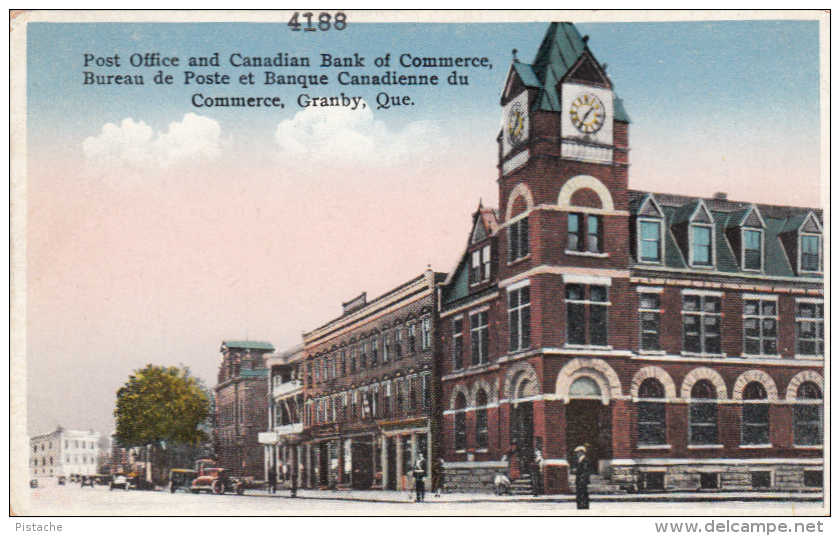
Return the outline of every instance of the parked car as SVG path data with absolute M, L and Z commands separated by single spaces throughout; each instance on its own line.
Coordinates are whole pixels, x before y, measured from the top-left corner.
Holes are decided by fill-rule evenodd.
M 59 476 L 58 479 L 58 485 L 66 485 L 66 476 Z
M 30 488 L 38 488 L 39 484 L 37 479 L 31 479 L 30 482 Z
M 196 478 L 198 474 L 197 471 L 188 469 L 171 469 L 169 475 L 169 480 L 168 487 L 171 493 L 175 493 L 176 490 L 181 489 L 185 491 L 190 491 L 191 484 Z
M 80 487 L 84 488 L 82 487 L 88 486 L 92 488 L 94 487 L 94 478 L 92 477 L 86 476 L 82 476 L 80 479 Z
M 208 467 L 202 469 L 199 476 L 191 483 L 190 490 L 193 493 L 198 493 L 202 491 L 206 491 L 210 493 L 221 494 L 228 492 L 234 492 L 239 495 L 244 494 L 244 487 L 241 482 L 232 479 L 224 468 L 218 468 Z
M 122 489 L 126 491 L 130 490 L 130 484 L 127 476 L 123 474 L 119 474 L 114 476 L 110 483 L 109 490 L 118 489 Z

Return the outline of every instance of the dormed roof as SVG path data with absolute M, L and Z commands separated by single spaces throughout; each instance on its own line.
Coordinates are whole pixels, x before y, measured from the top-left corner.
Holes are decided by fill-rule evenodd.
M 523 63 L 515 60 L 512 65 L 512 69 L 525 87 L 538 90 L 534 105 L 535 109 L 550 111 L 561 111 L 561 100 L 557 90 L 559 85 L 569 74 L 583 66 L 590 67 L 596 77 L 603 79 L 605 85 L 612 85 L 602 67 L 595 59 L 588 47 L 586 42 L 572 23 L 565 22 L 559 23 L 550 23 L 550 25 L 532 64 Z M 621 100 L 615 95 L 614 102 L 614 120 L 630 123 L 630 119 Z

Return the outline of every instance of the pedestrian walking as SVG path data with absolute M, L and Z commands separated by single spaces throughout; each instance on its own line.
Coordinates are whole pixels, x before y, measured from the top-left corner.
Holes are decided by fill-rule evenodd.
M 291 480 L 291 498 L 295 498 L 297 495 L 297 471 L 293 469 L 292 471 Z
M 543 474 L 542 474 L 544 462 L 542 451 L 538 446 L 534 450 L 534 455 L 531 468 L 533 495 L 536 497 L 543 495 Z
M 445 476 L 444 472 L 445 468 L 445 463 L 443 458 L 438 458 L 432 474 L 432 488 L 435 493 L 435 497 L 440 497 L 445 485 Z
M 591 462 L 586 454 L 586 448 L 583 446 L 577 446 L 574 451 L 577 458 L 576 469 L 576 477 L 575 481 L 577 509 L 589 509 L 589 491 L 588 489 L 592 468 Z
M 425 488 L 424 479 L 426 475 L 426 462 L 423 453 L 420 453 L 413 467 L 413 475 L 415 480 L 416 502 L 423 502 L 425 495 Z
M 277 487 L 277 475 L 276 470 L 273 466 L 269 468 L 268 475 L 268 490 L 270 494 L 275 494 Z

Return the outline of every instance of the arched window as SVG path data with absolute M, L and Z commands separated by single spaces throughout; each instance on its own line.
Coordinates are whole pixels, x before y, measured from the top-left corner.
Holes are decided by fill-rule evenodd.
M 638 418 L 638 445 L 666 445 L 666 436 L 665 425 L 666 419 L 664 398 L 665 394 L 664 388 L 660 381 L 654 378 L 646 378 L 639 387 Z
M 466 415 L 465 411 L 466 407 L 466 398 L 463 393 L 459 393 L 456 398 L 455 408 L 455 451 L 462 451 L 466 449 Z
M 717 391 L 710 381 L 703 379 L 694 384 L 691 391 L 690 412 L 690 430 L 689 443 L 693 445 L 712 445 L 717 444 Z
M 806 381 L 801 384 L 797 391 L 797 403 L 794 409 L 794 444 L 800 446 L 809 446 L 822 445 L 823 408 L 822 395 L 820 388 L 814 382 Z
M 742 421 L 742 445 L 766 445 L 770 444 L 769 433 L 769 406 L 767 393 L 763 384 L 754 380 L 746 385 L 743 392 Z
M 480 389 L 477 394 L 476 399 L 476 419 L 475 442 L 475 449 L 486 449 L 488 446 L 488 423 L 487 396 L 484 390 Z

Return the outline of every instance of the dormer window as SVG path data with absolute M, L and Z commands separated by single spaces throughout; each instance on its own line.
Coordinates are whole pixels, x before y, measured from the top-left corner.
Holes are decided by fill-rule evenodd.
M 637 258 L 639 262 L 648 263 L 662 263 L 664 255 L 663 251 L 664 237 L 664 214 L 652 196 L 648 193 L 640 202 L 636 214 Z
M 744 270 L 761 271 L 763 267 L 763 231 L 760 229 L 743 228 L 742 231 L 742 258 Z
M 821 264 L 821 235 L 815 234 L 802 234 L 800 238 L 800 269 L 804 272 L 819 272 Z
M 711 225 L 699 224 L 691 224 L 691 257 L 690 264 L 693 266 L 713 266 L 712 255 L 712 239 L 713 231 Z
M 491 265 L 490 256 L 491 248 L 489 244 L 488 244 L 481 248 L 474 250 L 471 254 L 470 283 L 474 285 L 489 280 L 491 273 Z

